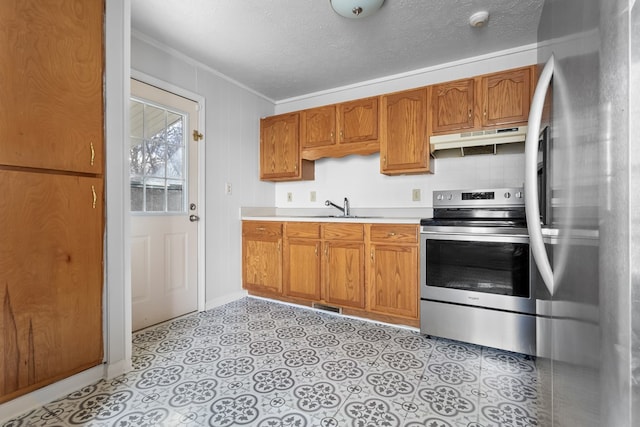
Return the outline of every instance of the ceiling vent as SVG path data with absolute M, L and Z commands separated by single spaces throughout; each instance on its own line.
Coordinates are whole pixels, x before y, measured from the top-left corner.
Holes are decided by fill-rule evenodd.
M 431 136 L 430 141 L 431 150 L 434 157 L 443 157 L 462 156 L 476 154 L 497 154 L 500 146 L 508 144 L 522 143 L 526 140 L 527 126 L 505 128 L 479 131 L 473 131 L 454 134 Z M 523 143 L 514 149 L 509 151 L 519 151 L 523 150 Z M 438 152 L 446 155 L 440 156 Z

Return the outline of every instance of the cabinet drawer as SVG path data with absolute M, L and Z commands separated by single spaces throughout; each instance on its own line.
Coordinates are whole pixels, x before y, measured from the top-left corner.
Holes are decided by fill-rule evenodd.
M 242 230 L 242 236 L 265 236 L 278 237 L 282 236 L 282 222 L 260 221 L 243 221 Z
M 303 222 L 299 223 L 293 222 L 288 222 L 285 226 L 285 232 L 287 237 L 307 238 L 316 239 L 320 238 L 320 223 L 309 223 Z
M 410 243 L 418 243 L 418 225 L 392 224 L 372 224 L 370 230 L 370 240 L 385 243 L 395 242 Z
M 355 240 L 360 241 L 364 240 L 364 228 L 363 224 L 328 223 L 323 225 L 323 239 L 342 240 Z

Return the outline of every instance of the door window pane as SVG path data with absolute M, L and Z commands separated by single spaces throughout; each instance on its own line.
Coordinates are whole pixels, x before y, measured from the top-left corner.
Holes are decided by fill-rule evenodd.
M 130 145 L 130 164 L 131 210 L 137 212 L 161 212 L 182 213 L 186 212 L 185 190 L 186 184 L 186 159 L 187 154 L 184 131 L 186 124 L 186 115 L 173 111 L 160 106 L 132 99 L 130 103 L 131 120 Z

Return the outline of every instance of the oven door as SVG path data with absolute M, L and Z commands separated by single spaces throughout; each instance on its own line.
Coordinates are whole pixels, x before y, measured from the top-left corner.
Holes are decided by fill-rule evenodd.
M 474 232 L 471 227 L 465 232 L 453 232 L 431 231 L 424 226 L 421 235 L 421 299 L 522 313 L 535 314 L 535 296 L 532 289 L 532 272 L 533 264 L 528 235 L 524 232 L 522 234 L 500 233 Z

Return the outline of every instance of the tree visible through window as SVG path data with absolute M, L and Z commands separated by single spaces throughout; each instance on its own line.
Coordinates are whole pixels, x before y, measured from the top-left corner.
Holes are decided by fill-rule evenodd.
M 139 212 L 186 212 L 185 200 L 186 174 L 185 166 L 186 148 L 184 139 L 185 115 L 138 100 L 132 99 L 130 103 L 131 124 L 130 157 L 131 210 Z

